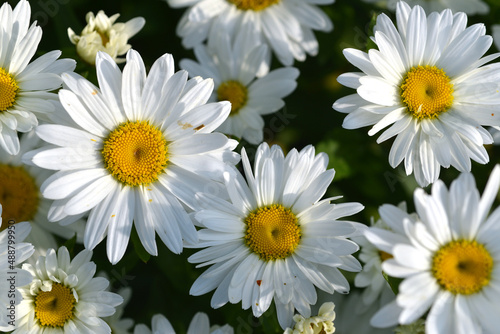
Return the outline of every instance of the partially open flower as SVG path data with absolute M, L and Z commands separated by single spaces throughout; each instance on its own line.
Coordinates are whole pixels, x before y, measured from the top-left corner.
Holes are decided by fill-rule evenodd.
M 117 57 L 123 55 L 132 47 L 128 43 L 128 39 L 135 35 L 141 30 L 145 23 L 145 19 L 141 17 L 137 17 L 130 20 L 125 23 L 114 23 L 121 14 L 115 14 L 109 18 L 101 9 L 95 17 L 93 12 L 89 12 L 86 16 L 87 25 L 82 31 L 80 36 L 76 35 L 72 29 L 68 27 L 68 35 L 72 43 L 76 45 L 77 52 L 82 59 L 89 64 L 94 65 L 97 52 L 102 51 L 107 53 L 118 63 L 123 63 L 126 59 Z

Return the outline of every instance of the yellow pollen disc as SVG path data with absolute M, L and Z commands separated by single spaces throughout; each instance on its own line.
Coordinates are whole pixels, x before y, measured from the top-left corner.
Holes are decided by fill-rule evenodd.
M 0 112 L 4 111 L 13 106 L 18 92 L 19 88 L 16 82 L 13 77 L 2 68 L 0 66 Z
M 247 10 L 260 11 L 280 2 L 280 0 L 229 0 L 227 1 L 235 5 L 238 9 L 243 10 Z
M 406 73 L 401 85 L 401 97 L 403 104 L 407 107 L 409 112 L 416 118 L 420 119 L 429 118 L 435 118 L 441 113 L 446 111 L 452 106 L 453 100 L 453 84 L 450 83 L 450 79 L 443 70 L 433 66 L 424 66 L 412 67 L 410 71 Z
M 478 292 L 489 283 L 493 266 L 493 260 L 490 254 L 483 245 L 475 241 L 461 240 L 457 240 L 449 243 L 439 249 L 435 254 L 432 260 L 432 273 L 442 288 L 447 290 L 454 294 L 459 294 L 470 295 Z
M 51 291 L 46 292 L 42 291 L 39 292 L 35 299 L 35 317 L 40 322 L 41 326 L 52 327 L 63 327 L 67 321 L 73 318 L 75 305 L 76 301 L 70 289 L 62 284 L 57 283 L 53 283 Z
M 127 121 L 113 130 L 104 142 L 102 153 L 104 164 L 107 169 L 116 179 L 122 183 L 130 186 L 147 185 L 158 180 L 158 176 L 163 172 L 166 167 L 168 162 L 167 151 L 167 143 L 161 131 L 146 121 L 137 121 L 133 122 Z
M 230 115 L 236 114 L 242 107 L 246 105 L 248 96 L 248 92 L 246 87 L 237 81 L 231 80 L 224 82 L 218 87 L 217 92 L 217 96 L 219 101 L 227 100 L 227 101 L 231 102 L 231 110 Z
M 383 251 L 379 251 L 379 256 L 381 261 L 384 262 L 386 260 L 393 258 L 393 255 L 392 255 L 388 253 Z
M 3 220 L 1 231 L 7 227 L 7 220 L 13 220 L 16 222 L 29 221 L 33 219 L 38 210 L 39 200 L 39 189 L 34 179 L 23 167 L 0 164 L 0 203 L 3 208 L 2 216 Z
M 281 205 L 272 205 L 270 206 L 261 207 L 249 214 L 245 220 L 247 226 L 245 238 L 246 243 L 252 251 L 258 255 L 261 259 L 266 261 L 279 259 L 283 259 L 291 255 L 299 244 L 301 236 L 301 230 L 296 217 L 290 209 L 286 209 Z

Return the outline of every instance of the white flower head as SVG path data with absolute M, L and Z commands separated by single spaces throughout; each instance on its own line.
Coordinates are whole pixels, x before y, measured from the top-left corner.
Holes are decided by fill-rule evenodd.
M 208 315 L 202 312 L 197 312 L 190 323 L 186 334 L 233 334 L 235 329 L 228 325 L 221 326 L 213 325 L 215 326 L 210 326 Z M 155 314 L 152 319 L 152 331 L 146 326 L 142 324 L 136 325 L 134 330 L 134 334 L 175 334 L 175 331 L 169 321 L 162 314 Z
M 3 229 L 0 233 L 0 330 L 7 332 L 13 330 L 17 324 L 16 306 L 21 302 L 22 298 L 21 293 L 18 288 L 32 282 L 32 275 L 27 271 L 16 267 L 30 257 L 34 251 L 33 245 L 23 242 L 31 231 L 31 227 L 29 223 L 25 222 L 21 222 L 17 224 L 10 223 L 8 219 L 3 219 L 2 212 L 2 206 L 0 203 L 0 225 Z
M 98 51 L 102 51 L 107 53 L 118 63 L 125 62 L 125 58 L 118 58 L 126 53 L 132 46 L 127 41 L 140 31 L 145 24 L 145 19 L 141 17 L 137 17 L 130 20 L 125 23 L 114 23 L 121 14 L 115 14 L 109 18 L 101 9 L 95 17 L 93 12 L 87 13 L 86 18 L 87 24 L 80 35 L 76 35 L 72 29 L 68 27 L 68 35 L 71 42 L 76 45 L 77 52 L 84 61 L 94 66 L 96 57 Z
M 20 148 L 18 132 L 27 132 L 33 129 L 38 123 L 38 118 L 45 120 L 50 120 L 52 114 L 60 107 L 57 99 L 57 95 L 51 92 L 59 88 L 62 83 L 60 76 L 61 72 L 72 71 L 75 67 L 76 61 L 68 59 L 56 60 L 62 53 L 58 51 L 51 51 L 30 62 L 36 51 L 42 36 L 42 30 L 35 22 L 30 26 L 31 9 L 28 0 L 21 0 L 14 9 L 6 2 L 0 7 L 0 37 L 2 48 L 0 52 L 0 147 L 10 154 L 17 154 Z
M 108 280 L 102 277 L 94 277 L 96 266 L 91 260 L 92 252 L 84 249 L 71 260 L 68 250 L 64 247 L 60 247 L 57 252 L 53 249 L 48 249 L 46 257 L 42 256 L 38 258 L 35 265 L 24 264 L 23 269 L 28 270 L 33 276 L 32 282 L 20 289 L 23 299 L 17 310 L 18 323 L 16 329 L 13 333 L 17 334 L 26 333 L 30 331 L 36 333 L 66 333 L 70 332 L 81 333 L 111 333 L 110 327 L 100 318 L 112 315 L 115 311 L 115 307 L 123 302 L 122 296 L 105 290 L 109 284 Z
M 173 57 L 167 53 L 154 63 L 148 76 L 141 56 L 132 49 L 127 53 L 127 62 L 122 73 L 111 57 L 105 53 L 98 52 L 96 66 L 100 89 L 75 73 L 64 73 L 63 79 L 68 88 L 59 92 L 61 102 L 77 125 L 73 127 L 53 124 L 42 125 L 36 128 L 37 135 L 52 145 L 28 153 L 23 157 L 41 167 L 58 171 L 45 181 L 41 189 L 43 196 L 55 200 L 49 213 L 49 220 L 55 221 L 90 211 L 85 230 L 84 244 L 87 249 L 93 249 L 107 234 L 107 253 L 111 263 L 116 263 L 122 258 L 128 243 L 133 222 L 144 247 L 151 255 L 157 255 L 155 233 L 175 254 L 182 251 L 183 241 L 197 243 L 196 229 L 186 211 L 198 207 L 194 194 L 198 192 L 210 192 L 226 197 L 221 175 L 239 161 L 239 155 L 232 152 L 238 143 L 219 133 L 212 133 L 227 117 L 230 111 L 229 102 L 206 103 L 213 90 L 213 80 L 198 77 L 188 80 L 186 71 L 174 72 Z
M 357 93 L 337 100 L 332 107 L 340 112 L 348 113 L 343 123 L 343 128 L 352 129 L 373 125 L 368 134 L 373 135 L 388 127 L 377 139 L 378 144 L 395 136 L 389 156 L 389 163 L 394 168 L 403 161 L 407 175 L 413 172 L 419 185 L 425 186 L 438 180 L 441 166 L 447 168 L 452 166 L 461 171 L 471 171 L 471 159 L 483 164 L 490 160 L 483 144 L 492 144 L 492 137 L 483 126 L 498 126 L 500 122 L 500 85 L 496 79 L 499 63 L 484 65 L 500 55 L 496 54 L 481 58 L 492 44 L 492 37 L 485 34 L 485 25 L 476 24 L 466 28 L 467 16 L 463 13 L 452 14 L 451 10 L 445 10 L 440 13 L 434 12 L 427 16 L 420 6 L 410 7 L 404 2 L 399 2 L 396 13 L 397 28 L 385 14 L 378 15 L 373 41 L 379 46 L 367 53 L 353 49 L 344 50 L 345 58 L 363 72 L 341 74 L 338 79 L 341 84 L 356 89 Z
M 361 246 L 359 258 L 363 264 L 363 270 L 356 275 L 354 282 L 355 287 L 364 288 L 361 295 L 363 303 L 368 307 L 377 301 L 390 299 L 394 299 L 394 294 L 382 273 L 382 263 L 386 260 L 393 257 L 390 253 L 379 249 L 364 236 L 360 236 L 352 239 Z M 399 222 L 395 222 L 391 213 L 396 212 L 400 214 L 406 211 L 406 203 L 402 202 L 397 207 L 390 205 L 384 205 L 379 209 L 381 218 L 371 225 L 364 233 L 374 229 L 383 233 L 386 231 L 389 233 L 399 233 L 404 239 L 404 231 L 398 227 L 400 226 Z M 415 220 L 415 214 L 410 215 L 404 215 L 408 217 Z M 392 231 L 390 226 L 396 226 L 396 230 Z M 388 219 L 389 223 L 386 223 L 383 218 Z M 390 247 L 389 243 L 387 246 Z
M 345 293 L 349 292 L 349 283 L 339 270 L 360 271 L 361 265 L 351 254 L 358 250 L 358 245 L 346 238 L 359 234 L 364 225 L 337 219 L 360 212 L 364 207 L 358 203 L 331 204 L 332 198 L 321 200 L 334 176 L 334 169 L 326 170 L 329 158 L 323 153 L 315 154 L 314 147 L 308 146 L 300 151 L 293 149 L 285 156 L 279 146 L 270 147 L 265 142 L 258 147 L 253 172 L 244 148 L 242 152 L 242 159 L 247 181 L 238 173 L 235 178 L 227 174 L 225 179 L 230 199 L 229 203 L 209 194 L 197 194 L 203 209 L 196 212 L 195 217 L 203 228 L 199 232 L 200 243 L 196 247 L 208 247 L 191 256 L 188 260 L 201 266 L 212 265 L 195 281 L 189 293 L 193 295 L 200 295 L 216 289 L 211 302 L 212 307 L 217 308 L 227 303 L 242 303 L 242 309 L 252 308 L 254 316 L 259 317 L 266 311 L 274 299 L 280 324 L 284 328 L 290 327 L 295 308 L 305 318 L 310 317 L 310 305 L 315 304 L 317 297 L 315 287 L 330 293 L 337 292 Z
M 194 50 L 199 63 L 184 58 L 180 63 L 181 68 L 187 70 L 191 76 L 199 75 L 205 78 L 213 78 L 215 86 L 211 101 L 220 101 L 227 100 L 231 102 L 231 113 L 224 123 L 219 127 L 218 131 L 245 139 L 250 143 L 257 145 L 263 141 L 263 134 L 264 122 L 261 116 L 275 112 L 284 106 L 283 98 L 292 92 L 296 86 L 296 82 L 299 72 L 296 68 L 291 67 L 276 69 L 270 72 L 266 69 L 260 72 L 260 77 L 256 79 L 256 75 L 265 62 L 267 46 L 260 44 L 253 30 L 249 29 L 238 35 L 233 46 L 228 34 L 219 34 L 212 46 L 197 45 Z
M 4 208 L 3 214 L 4 218 L 16 223 L 24 221 L 28 221 L 31 225 L 32 231 L 28 236 L 26 240 L 35 246 L 35 254 L 32 259 L 45 254 L 47 249 L 58 247 L 54 235 L 57 235 L 65 239 L 69 239 L 77 235 L 77 242 L 83 242 L 84 222 L 80 215 L 67 217 L 58 223 L 48 221 L 47 216 L 53 201 L 43 197 L 40 191 L 41 184 L 53 173 L 37 166 L 24 164 L 21 158 L 24 153 L 39 147 L 42 142 L 36 135 L 33 130 L 22 135 L 20 139 L 20 152 L 15 155 L 10 155 L 0 148 L 0 203 Z
M 372 323 L 379 328 L 396 324 L 408 325 L 414 322 L 428 312 L 425 323 L 426 334 L 449 333 L 495 333 L 498 329 L 498 311 L 500 307 L 500 251 L 498 244 L 500 233 L 498 226 L 500 207 L 489 213 L 500 187 L 500 166 L 496 165 L 492 173 L 481 198 L 473 177 L 470 173 L 463 173 L 453 182 L 448 191 L 442 181 L 438 180 L 432 187 L 432 193 L 428 194 L 422 189 L 417 189 L 414 194 L 415 205 L 418 218 L 415 222 L 406 218 L 404 214 L 394 212 L 393 221 L 399 220 L 399 225 L 404 229 L 406 239 L 399 236 L 372 230 L 366 233 L 372 243 L 383 249 L 388 243 L 393 246 L 389 251 L 393 257 L 382 264 L 382 268 L 389 276 L 403 278 L 396 300 L 383 308 L 372 318 Z
M 232 42 L 238 33 L 247 29 L 257 32 L 260 42 L 268 45 L 274 52 L 281 63 L 288 66 L 293 64 L 294 59 L 301 61 L 305 60 L 307 54 L 315 56 L 318 51 L 318 43 L 312 31 L 317 30 L 328 32 L 332 30 L 333 26 L 328 16 L 317 7 L 318 1 L 310 0 L 221 0 L 166 0 L 171 7 L 185 7 L 190 6 L 181 19 L 177 28 L 177 33 L 182 39 L 183 45 L 187 48 L 192 48 L 208 39 L 208 44 L 221 33 L 229 35 Z M 324 5 L 333 3 L 334 0 L 320 1 Z
M 322 304 L 318 312 L 318 315 L 307 318 L 305 318 L 299 314 L 294 315 L 293 319 L 295 322 L 294 328 L 287 328 L 283 334 L 331 334 L 335 332 L 335 329 L 333 321 L 335 320 L 335 314 L 334 310 L 335 306 L 333 302 L 327 302 Z
M 431 12 L 435 11 L 439 12 L 445 9 L 450 9 L 454 12 L 464 12 L 469 15 L 478 14 L 484 15 L 489 13 L 489 6 L 482 0 L 405 0 L 410 6 L 419 5 L 427 12 Z M 397 3 L 401 0 L 363 0 L 364 2 L 371 3 L 375 3 L 391 10 L 396 11 Z

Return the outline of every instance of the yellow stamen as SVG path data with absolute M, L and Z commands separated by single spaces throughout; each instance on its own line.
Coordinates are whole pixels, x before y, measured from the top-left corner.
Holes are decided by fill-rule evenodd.
M 133 122 L 127 121 L 113 130 L 104 142 L 102 153 L 105 166 L 108 170 L 117 180 L 126 185 L 130 186 L 147 185 L 158 180 L 158 176 L 162 173 L 166 167 L 168 162 L 167 151 L 167 143 L 161 131 L 146 121 L 137 121 Z
M 470 295 L 478 292 L 485 286 L 489 284 L 493 267 L 493 260 L 490 254 L 483 245 L 474 241 L 460 240 L 450 242 L 439 249 L 432 258 L 432 274 L 442 288 L 449 291 L 454 294 L 459 294 Z
M 7 226 L 7 220 L 13 220 L 16 222 L 29 221 L 33 219 L 38 210 L 39 200 L 39 189 L 33 177 L 26 171 L 24 167 L 0 164 L 0 203 L 3 208 L 2 216 L 3 222 L 0 230 L 4 230 Z
M 17 96 L 18 90 L 19 92 L 19 87 L 16 82 L 12 75 L 11 75 L 2 68 L 0 66 L 0 112 L 4 111 L 13 106 Z
M 248 97 L 248 92 L 246 87 L 237 81 L 231 80 L 224 82 L 218 87 L 217 92 L 217 96 L 219 101 L 227 100 L 227 101 L 231 102 L 231 111 L 230 115 L 237 114 L 242 107 L 246 105 Z
M 443 70 L 433 66 L 423 66 L 413 67 L 408 71 L 403 79 L 401 86 L 401 95 L 402 103 L 408 108 L 408 112 L 414 117 L 418 119 L 431 118 L 435 118 L 440 114 L 447 111 L 452 105 L 453 101 L 453 84 L 450 83 L 450 79 Z
M 273 205 L 261 207 L 249 214 L 245 220 L 247 226 L 245 238 L 246 242 L 250 249 L 262 259 L 268 261 L 270 260 L 283 259 L 289 256 L 294 252 L 300 241 L 301 235 L 301 230 L 296 217 L 290 209 L 286 209 L 281 205 Z
M 243 10 L 247 10 L 260 11 L 280 2 L 280 0 L 229 0 L 227 1 L 235 5 L 238 9 Z
M 35 318 L 39 321 L 41 326 L 48 327 L 63 327 L 67 321 L 73 318 L 76 301 L 70 289 L 67 287 L 59 283 L 53 283 L 51 291 L 46 292 L 42 291 L 39 292 L 35 299 Z
M 389 259 L 393 258 L 393 255 L 383 251 L 379 251 L 380 260 L 383 262 Z

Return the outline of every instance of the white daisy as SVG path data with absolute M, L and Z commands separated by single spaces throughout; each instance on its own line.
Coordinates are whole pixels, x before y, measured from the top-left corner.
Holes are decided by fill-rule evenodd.
M 295 324 L 293 328 L 287 328 L 283 334 L 331 334 L 335 332 L 335 329 L 333 321 L 335 320 L 335 314 L 334 310 L 335 306 L 333 302 L 322 303 L 317 315 L 309 318 L 305 318 L 299 314 L 295 315 L 293 318 Z
M 215 86 L 211 101 L 220 101 L 227 100 L 231 102 L 231 113 L 224 123 L 219 127 L 218 131 L 245 139 L 250 143 L 257 145 L 263 141 L 263 134 L 264 122 L 261 116 L 275 112 L 284 106 L 283 98 L 291 93 L 296 87 L 296 82 L 299 72 L 296 68 L 291 67 L 276 69 L 269 73 L 266 71 L 262 73 L 260 78 L 256 78 L 259 69 L 265 61 L 267 46 L 260 44 L 252 30 L 248 30 L 240 34 L 232 46 L 229 35 L 221 33 L 210 48 L 199 44 L 194 50 L 199 63 L 184 58 L 180 63 L 181 68 L 187 70 L 191 76 L 199 75 L 205 78 L 213 78 Z
M 92 252 L 87 250 L 82 251 L 71 260 L 68 250 L 64 247 L 60 247 L 57 252 L 53 249 L 48 250 L 46 257 L 41 256 L 36 260 L 36 265 L 24 264 L 22 268 L 29 271 L 33 276 L 33 281 L 20 289 L 23 299 L 17 310 L 18 322 L 17 327 L 13 334 L 29 333 L 111 333 L 110 327 L 100 318 L 112 315 L 115 311 L 115 307 L 123 302 L 122 297 L 114 293 L 105 290 L 109 284 L 108 280 L 102 277 L 94 277 L 96 266 L 91 260 Z
M 454 12 L 464 12 L 469 15 L 478 14 L 489 14 L 489 6 L 482 0 L 407 0 L 406 2 L 411 6 L 418 5 L 422 7 L 426 12 L 439 11 L 446 9 L 450 9 Z M 371 3 L 375 3 L 391 10 L 396 10 L 397 4 L 400 0 L 363 0 L 364 2 Z
M 42 35 L 42 30 L 35 22 L 29 27 L 31 11 L 28 0 L 21 0 L 14 9 L 6 2 L 0 8 L 0 40 L 2 46 L 0 52 L 0 146 L 10 154 L 17 154 L 20 148 L 17 132 L 27 132 L 33 129 L 38 123 L 37 117 L 49 121 L 50 115 L 58 108 L 57 95 L 51 92 L 59 88 L 62 82 L 60 76 L 62 72 L 74 70 L 76 64 L 74 60 L 67 59 L 57 60 L 61 53 L 60 51 L 52 51 L 29 63 L 36 51 Z
M 114 314 L 110 316 L 102 318 L 110 327 L 113 334 L 131 334 L 130 329 L 134 326 L 134 321 L 129 318 L 122 318 L 125 306 L 127 305 L 131 298 L 132 294 L 132 290 L 129 286 L 118 290 L 118 294 L 123 298 L 123 303 L 117 306 Z
M 373 304 L 376 300 L 386 300 L 394 298 L 394 294 L 382 273 L 382 263 L 393 256 L 388 252 L 379 249 L 364 236 L 360 236 L 352 239 L 362 247 L 358 258 L 364 263 L 362 271 L 357 274 L 354 281 L 355 287 L 363 288 L 362 297 L 363 303 L 368 306 Z M 391 213 L 395 211 L 399 213 L 406 212 L 406 203 L 402 202 L 397 208 L 391 205 L 383 205 L 380 209 L 380 216 L 388 219 L 390 226 L 382 219 L 380 219 L 376 222 L 372 223 L 370 227 L 365 233 L 369 230 L 374 229 L 378 231 L 387 231 L 390 233 L 398 233 L 404 237 L 404 232 L 400 227 L 399 221 L 394 222 Z M 407 215 L 415 220 L 415 214 Z M 390 225 L 395 227 L 395 232 L 392 232 Z M 388 247 L 392 246 L 389 243 Z
M 234 332 L 233 328 L 229 325 L 225 325 L 221 327 L 216 325 L 210 327 L 209 318 L 204 312 L 199 312 L 193 317 L 186 334 L 233 334 Z M 146 326 L 142 324 L 136 325 L 134 330 L 134 334 L 175 334 L 175 332 L 169 321 L 161 314 L 153 315 L 152 322 L 152 331 Z
M 57 224 L 48 221 L 47 217 L 52 201 L 44 198 L 40 192 L 41 185 L 53 172 L 42 169 L 40 167 L 24 164 L 21 159 L 23 154 L 40 146 L 42 142 L 33 131 L 22 135 L 20 142 L 20 152 L 16 155 L 10 155 L 0 148 L 0 202 L 4 207 L 4 218 L 18 222 L 26 221 L 30 222 L 32 230 L 26 240 L 34 245 L 36 252 L 34 259 L 46 254 L 47 249 L 57 247 L 57 243 L 53 235 L 57 235 L 65 239 L 70 239 L 77 235 L 77 242 L 83 242 L 84 221 L 80 219 L 81 215 L 68 217 Z
M 442 166 L 447 168 L 451 165 L 461 171 L 471 171 L 471 159 L 485 165 L 490 159 L 483 145 L 492 143 L 492 137 L 481 125 L 500 125 L 500 88 L 496 73 L 500 67 L 499 63 L 482 66 L 499 55 L 497 54 L 481 58 L 491 45 L 493 39 L 485 34 L 485 26 L 478 24 L 466 28 L 467 16 L 463 13 L 454 14 L 449 10 L 427 16 L 419 5 L 411 8 L 405 2 L 399 2 L 397 10 L 397 29 L 385 14 L 378 15 L 374 40 L 380 50 L 371 49 L 368 53 L 353 49 L 344 50 L 345 57 L 363 72 L 341 74 L 338 80 L 342 85 L 357 89 L 357 93 L 337 100 L 332 108 L 347 114 L 342 127 L 350 129 L 373 125 L 368 134 L 372 135 L 389 126 L 376 141 L 379 143 L 396 136 L 389 155 L 389 163 L 394 168 L 403 161 L 408 175 L 413 172 L 419 185 L 424 186 L 437 180 Z
M 357 235 L 364 225 L 336 219 L 354 214 L 362 210 L 363 206 L 357 203 L 330 204 L 334 197 L 320 201 L 334 177 L 334 169 L 326 170 L 328 158 L 323 152 L 315 156 L 315 148 L 310 145 L 299 152 L 294 149 L 285 158 L 282 150 L 277 146 L 270 147 L 264 142 L 257 148 L 253 173 L 244 148 L 242 154 L 247 183 L 239 172 L 234 178 L 226 173 L 225 179 L 230 198 L 230 203 L 209 194 L 196 194 L 204 209 L 196 212 L 195 217 L 205 229 L 199 230 L 200 247 L 208 247 L 191 256 L 188 260 L 193 263 L 201 263 L 198 267 L 212 265 L 194 283 L 190 291 L 191 295 L 200 295 L 216 289 L 211 302 L 212 307 L 217 308 L 228 302 L 235 303 L 242 302 L 243 310 L 252 307 L 254 316 L 261 317 L 274 299 L 280 324 L 284 328 L 291 326 L 294 309 L 306 318 L 310 316 L 310 304 L 316 304 L 316 287 L 331 293 L 335 291 L 346 293 L 350 290 L 348 282 L 339 270 L 357 271 L 361 270 L 360 264 L 351 254 L 358 250 L 359 246 L 345 237 Z
M 18 268 L 17 265 L 21 263 L 31 256 L 34 250 L 33 245 L 23 242 L 32 229 L 28 222 L 23 222 L 16 224 L 11 224 L 7 218 L 3 224 L 2 205 L 0 205 L 0 226 L 7 228 L 0 232 L 0 326 L 0 330 L 7 332 L 13 330 L 17 323 L 16 305 L 20 303 L 22 298 L 18 288 L 32 282 L 32 276 L 28 271 Z
M 231 0 L 167 0 L 170 6 L 176 8 L 189 6 L 178 25 L 177 33 L 182 39 L 183 45 L 187 48 L 192 48 L 208 39 L 208 43 L 222 33 L 229 34 L 232 41 L 239 32 L 249 29 L 257 32 L 261 43 L 268 44 L 282 64 L 288 66 L 293 64 L 294 58 L 300 61 L 305 60 L 307 54 L 314 56 L 318 51 L 318 43 L 314 35 L 313 30 L 328 32 L 332 30 L 333 26 L 328 16 L 315 5 L 319 4 L 323 5 L 332 4 L 334 0 Z
M 24 155 L 40 167 L 59 171 L 47 179 L 41 187 L 43 196 L 56 200 L 52 205 L 48 220 L 56 221 L 66 217 L 90 211 L 83 242 L 87 249 L 92 249 L 107 235 L 107 252 L 109 260 L 114 264 L 121 259 L 127 247 L 133 220 L 143 246 L 151 255 L 157 255 L 155 231 L 172 252 L 181 253 L 184 239 L 190 243 L 197 243 L 196 230 L 184 207 L 197 208 L 194 193 L 199 192 L 212 192 L 224 197 L 225 190 L 222 184 L 213 180 L 222 180 L 222 173 L 229 168 L 225 161 L 236 164 L 240 156 L 230 151 L 238 145 L 236 141 L 228 139 L 220 133 L 211 133 L 227 118 L 231 105 L 227 102 L 205 104 L 213 90 L 213 80 L 196 77 L 188 81 L 186 71 L 174 72 L 173 57 L 167 53 L 154 63 L 148 77 L 142 59 L 136 51 L 130 50 L 127 55 L 127 63 L 122 74 L 113 59 L 105 53 L 98 53 L 96 64 L 100 89 L 75 73 L 63 73 L 63 79 L 69 90 L 62 89 L 59 94 L 62 103 L 79 128 L 60 125 L 42 125 L 36 128 L 37 134 L 51 145 Z
M 396 321 L 404 325 L 412 323 L 429 311 L 426 317 L 425 327 L 428 334 L 443 333 L 496 333 L 498 329 L 498 311 L 500 307 L 500 249 L 497 244 L 500 234 L 498 223 L 500 207 L 488 215 L 500 187 L 500 166 L 495 166 L 481 198 L 473 177 L 470 173 L 462 173 L 457 180 L 453 181 L 449 191 L 440 180 L 433 185 L 431 195 L 426 194 L 423 189 L 417 189 L 414 194 L 415 205 L 419 220 L 413 221 L 397 214 L 393 219 L 399 219 L 408 240 L 394 240 L 390 235 L 371 230 L 365 233 L 371 241 L 379 247 L 389 243 L 393 245 L 391 253 L 394 257 L 385 261 L 382 265 L 383 270 L 390 276 L 403 278 L 396 301 L 383 308 L 371 322 L 380 326 L 387 325 Z
M 76 35 L 72 29 L 68 27 L 68 35 L 71 42 L 76 45 L 76 49 L 79 56 L 86 62 L 93 65 L 95 64 L 96 55 L 99 50 L 107 53 L 118 63 L 125 62 L 125 58 L 118 58 L 126 53 L 132 46 L 127 41 L 140 31 L 145 24 L 145 19 L 141 17 L 137 17 L 130 20 L 125 23 L 114 23 L 121 14 L 115 14 L 109 18 L 101 9 L 95 17 L 93 12 L 87 13 L 86 18 L 87 24 L 80 35 Z

